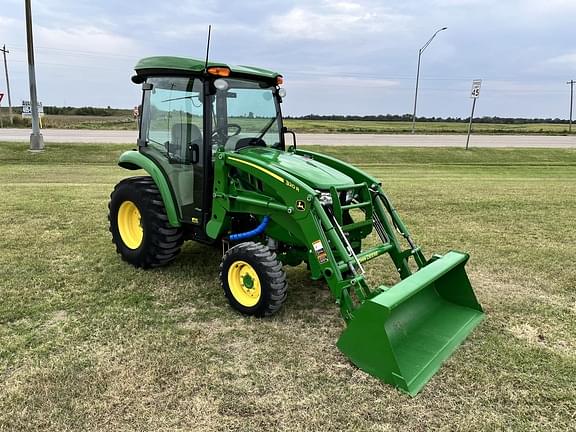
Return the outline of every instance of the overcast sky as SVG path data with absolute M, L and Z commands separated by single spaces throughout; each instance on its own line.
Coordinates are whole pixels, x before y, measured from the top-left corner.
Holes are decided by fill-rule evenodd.
M 207 25 L 213 24 L 212 60 L 267 67 L 283 73 L 288 94 L 284 106 L 285 114 L 400 114 L 412 111 L 418 50 L 438 28 L 446 26 L 423 54 L 418 112 L 427 116 L 467 116 L 470 109 L 469 93 L 472 79 L 484 79 L 476 115 L 490 115 L 568 118 L 569 88 L 565 81 L 576 77 L 576 0 L 353 0 L 349 1 L 257 0 L 148 0 L 130 1 L 108 0 L 32 0 L 34 22 L 39 99 L 46 105 L 133 107 L 139 102 L 139 87 L 130 82 L 134 64 L 141 57 L 156 55 L 204 56 Z M 0 43 L 7 46 L 14 104 L 28 98 L 25 44 L 24 2 L 20 0 L 2 0 L 0 11 Z M 4 77 L 0 73 L 0 93 L 5 87 Z

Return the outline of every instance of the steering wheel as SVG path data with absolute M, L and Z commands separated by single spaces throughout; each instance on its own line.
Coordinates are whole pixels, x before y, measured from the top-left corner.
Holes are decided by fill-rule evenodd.
M 225 146 L 229 138 L 236 136 L 241 133 L 241 126 L 237 124 L 232 123 L 228 123 L 227 126 L 223 126 L 216 128 L 213 130 L 211 139 L 214 146 L 218 147 L 222 146 L 223 147 Z M 230 135 L 227 134 L 230 129 L 234 129 L 233 133 Z
M 229 138 L 237 135 L 240 134 L 240 133 L 242 129 L 240 125 L 232 123 L 228 123 L 227 126 L 222 126 L 217 128 L 213 130 L 212 135 L 212 137 L 218 136 L 221 131 L 224 132 L 229 133 L 227 132 L 231 129 L 235 129 L 233 133 L 230 135 L 226 134 L 227 138 Z

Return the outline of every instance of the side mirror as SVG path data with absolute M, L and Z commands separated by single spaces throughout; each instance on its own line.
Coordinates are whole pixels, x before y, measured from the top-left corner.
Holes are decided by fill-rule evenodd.
M 284 134 L 288 134 L 292 135 L 293 141 L 292 149 L 295 150 L 296 148 L 296 135 L 294 131 L 286 129 L 288 128 L 284 126 L 282 129 L 282 133 Z

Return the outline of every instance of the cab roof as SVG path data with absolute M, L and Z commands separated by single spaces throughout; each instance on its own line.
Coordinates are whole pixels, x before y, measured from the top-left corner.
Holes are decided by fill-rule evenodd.
M 147 76 L 160 73 L 177 73 L 182 72 L 192 74 L 201 74 L 204 70 L 206 61 L 192 58 L 165 56 L 156 56 L 141 59 L 135 66 L 135 70 L 137 75 L 132 78 L 133 82 L 139 83 L 143 82 Z M 251 66 L 239 65 L 234 65 L 218 62 L 208 61 L 208 67 L 225 67 L 229 68 L 231 72 L 231 77 L 235 76 L 258 79 L 271 80 L 275 80 L 280 74 L 274 71 Z

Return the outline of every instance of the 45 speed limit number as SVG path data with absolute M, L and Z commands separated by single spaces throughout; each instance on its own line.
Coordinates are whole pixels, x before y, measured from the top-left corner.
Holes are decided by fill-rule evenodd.
M 473 80 L 471 92 L 470 98 L 478 98 L 480 94 L 480 92 L 482 80 Z

